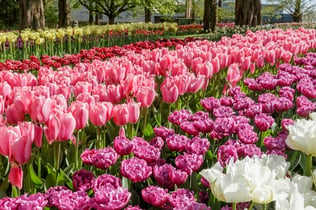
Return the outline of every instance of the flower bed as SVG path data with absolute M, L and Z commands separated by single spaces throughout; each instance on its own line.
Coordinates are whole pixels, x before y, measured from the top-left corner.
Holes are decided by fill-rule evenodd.
M 290 120 L 284 120 L 288 115 L 292 120 L 293 112 L 305 117 L 315 109 L 313 101 L 314 54 L 307 54 L 306 58 L 295 58 L 316 47 L 316 30 L 299 29 L 301 30 L 280 30 L 249 32 L 245 36 L 235 35 L 231 38 L 224 37 L 218 42 L 200 41 L 191 42 L 184 46 L 178 45 L 175 50 L 162 49 L 145 50 L 138 54 L 131 52 L 121 57 L 113 57 L 106 61 L 95 61 L 91 63 L 79 63 L 72 68 L 67 66 L 55 70 L 42 66 L 36 74 L 1 71 L 0 96 L 2 118 L 0 154 L 2 161 L 1 173 L 3 183 L 8 178 L 12 184 L 3 190 L 13 196 L 26 192 L 46 192 L 35 196 L 2 199 L 3 206 L 16 205 L 28 205 L 56 207 L 69 209 L 85 206 L 89 208 L 121 209 L 129 204 L 138 205 L 142 208 L 158 207 L 167 208 L 192 208 L 223 207 L 227 203 L 254 202 L 260 204 L 279 199 L 274 196 L 276 189 L 271 189 L 271 183 L 288 183 L 292 191 L 278 189 L 285 194 L 284 202 L 289 200 L 295 190 L 295 180 L 284 178 L 288 171 L 292 173 L 310 172 L 310 165 L 301 165 L 310 158 L 300 153 L 288 150 L 286 146 L 287 132 L 291 134 Z M 222 171 L 221 167 L 239 168 L 243 163 L 269 174 L 267 180 L 257 183 L 260 173 L 247 176 L 245 180 L 257 180 L 247 185 L 237 178 L 244 172 L 241 168 L 236 175 L 229 170 Z M 230 182 L 220 181 L 214 184 L 217 175 L 234 177 Z M 305 68 L 288 65 L 292 58 Z M 266 165 L 274 161 L 281 164 L 277 175 L 275 165 Z M 208 197 L 210 190 L 218 200 Z M 253 203 L 243 203 L 238 206 L 251 206 Z M 285 161 L 286 156 L 290 161 L 291 169 Z M 238 191 L 243 183 L 246 191 Z M 244 196 L 235 196 L 229 193 L 238 193 Z M 276 154 L 280 156 L 266 156 L 266 154 Z M 306 192 L 312 188 L 307 185 Z M 229 95 L 222 96 L 223 91 Z M 212 167 L 211 171 L 203 170 Z

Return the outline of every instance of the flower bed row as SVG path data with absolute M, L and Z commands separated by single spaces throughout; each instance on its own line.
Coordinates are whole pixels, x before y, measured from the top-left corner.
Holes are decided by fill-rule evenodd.
M 240 87 L 231 88 L 226 95 L 219 98 L 208 97 L 201 100 L 201 104 L 205 110 L 193 113 L 184 109 L 174 111 L 167 117 L 173 129 L 165 127 L 157 127 L 153 129 L 153 135 L 149 141 L 139 137 L 126 138 L 123 128 L 110 146 L 98 149 L 86 149 L 80 156 L 85 165 L 92 165 L 94 173 L 86 169 L 77 170 L 73 176 L 71 190 L 61 186 L 51 188 L 43 194 L 1 199 L 1 205 L 8 207 L 22 207 L 29 206 L 41 208 L 45 206 L 63 209 L 89 208 L 121 209 L 130 204 L 136 205 L 125 209 L 146 209 L 152 207 L 159 207 L 163 209 L 211 209 L 207 206 L 229 209 L 228 203 L 233 203 L 232 209 L 243 208 L 253 209 L 253 205 L 268 204 L 275 200 L 272 209 L 306 208 L 313 209 L 316 205 L 315 197 L 316 193 L 312 188 L 311 170 L 305 162 L 309 158 L 295 149 L 314 156 L 315 152 L 309 143 L 312 143 L 315 121 L 292 121 L 299 116 L 306 118 L 315 110 L 315 103 L 311 101 L 315 97 L 308 94 L 299 84 L 304 82 L 306 89 L 310 89 L 315 81 L 316 54 L 309 52 L 305 58 L 296 59 L 296 64 L 305 66 L 303 67 L 282 64 L 276 74 L 266 72 L 255 78 L 247 78 L 242 86 L 244 90 Z M 208 195 L 216 196 L 217 201 Z M 301 176 L 302 170 L 306 176 Z
M 2 63 L 0 63 L 0 70 L 17 70 L 27 72 L 25 71 L 38 70 L 42 66 L 57 68 L 63 66 L 68 65 L 72 66 L 79 63 L 90 63 L 94 60 L 103 60 L 108 59 L 115 56 L 122 56 L 128 53 L 132 52 L 139 53 L 143 50 L 152 50 L 156 48 L 169 47 L 167 48 L 174 47 L 177 45 L 184 45 L 190 42 L 198 39 L 193 38 L 179 39 L 172 38 L 170 39 L 165 39 L 153 41 L 142 41 L 126 45 L 120 46 L 107 47 L 99 48 L 95 47 L 91 49 L 87 50 L 81 50 L 80 53 L 74 54 L 68 54 L 61 57 L 57 56 L 58 55 L 53 56 L 43 55 L 40 58 L 33 55 L 28 59 L 25 59 L 21 61 L 9 59 Z
M 168 148 L 162 149 L 160 140 L 155 140 L 152 144 L 157 145 L 157 150 L 144 140 L 136 138 L 132 141 L 139 146 L 138 152 L 132 151 L 135 158 L 126 163 L 126 170 L 138 168 L 146 171 L 134 175 L 130 172 L 120 173 L 128 179 L 141 181 L 135 187 L 127 180 L 123 181 L 122 186 L 130 186 L 138 190 L 144 188 L 143 175 L 150 176 L 150 170 L 153 166 L 148 163 L 156 161 L 160 154 L 168 164 L 175 164 L 180 174 L 186 172 L 191 181 L 185 180 L 180 185 L 190 189 L 197 185 L 195 177 L 201 165 L 211 166 L 218 145 L 211 145 L 215 148 L 210 150 L 208 164 L 203 160 L 207 143 L 203 138 L 188 140 L 189 135 L 201 134 L 199 129 L 212 134 L 211 139 L 227 138 L 231 131 L 236 136 L 251 134 L 255 137 L 256 132 L 239 134 L 236 124 L 250 128 L 244 118 L 239 116 L 232 119 L 228 116 L 219 116 L 222 112 L 230 114 L 231 107 L 222 107 L 217 111 L 219 118 L 214 121 L 207 120 L 209 113 L 199 112 L 201 108 L 198 101 L 205 96 L 213 95 L 219 97 L 224 87 L 235 86 L 249 70 L 257 75 L 265 64 L 274 65 L 284 62 L 289 62 L 293 57 L 316 47 L 315 30 L 302 29 L 284 31 L 280 30 L 248 32 L 246 36 L 235 35 L 231 38 L 224 38 L 219 42 L 198 41 L 189 43 L 185 46 L 178 45 L 175 50 L 170 51 L 166 48 L 142 51 L 139 55 L 133 52 L 121 57 L 114 57 L 105 62 L 95 61 L 90 64 L 80 63 L 73 67 L 62 67 L 56 70 L 46 67 L 41 67 L 36 77 L 28 72 L 20 74 L 9 71 L 1 71 L 0 94 L 2 119 L 0 152 L 2 161 L 1 174 L 3 183 L 7 177 L 14 186 L 21 188 L 24 176 L 23 192 L 31 192 L 42 191 L 56 185 L 66 185 L 72 189 L 71 175 L 82 167 L 82 162 L 100 165 L 110 174 L 121 177 L 117 169 L 122 167 L 123 160 L 118 161 L 118 156 L 110 149 L 105 148 L 114 144 L 113 140 L 118 134 L 120 125 L 126 128 L 128 138 L 132 139 L 136 136 L 142 136 L 147 139 L 154 137 L 153 126 L 172 126 L 166 119 L 172 110 L 185 108 L 196 114 L 187 114 L 180 121 L 180 129 L 191 132 L 186 135 L 179 133 L 179 127 L 174 127 L 177 136 L 167 141 Z M 252 103 L 250 99 L 237 91 L 232 106 L 240 112 Z M 267 113 L 261 113 L 256 121 L 268 129 L 273 118 Z M 8 186 L 3 190 L 17 196 L 19 192 L 15 187 Z M 96 148 L 88 152 L 87 159 L 79 155 L 87 148 Z M 179 151 L 170 146 L 179 141 L 183 143 Z M 126 199 L 130 197 L 119 185 L 115 184 L 115 190 L 123 191 Z M 264 74 L 263 78 L 258 80 L 263 84 L 272 76 Z M 103 174 L 103 170 L 92 168 L 95 176 Z M 201 141 L 204 145 L 201 150 L 195 150 Z M 180 194 L 191 197 L 187 191 L 181 191 Z M 107 195 L 100 196 L 101 205 Z M 218 83 L 219 79 L 223 81 L 226 77 L 227 82 Z M 148 155 L 153 159 L 144 160 Z M 198 142 L 187 146 L 188 142 Z M 90 166 L 83 166 L 87 171 Z M 202 151 L 198 155 L 193 152 Z M 107 158 L 102 160 L 104 154 Z

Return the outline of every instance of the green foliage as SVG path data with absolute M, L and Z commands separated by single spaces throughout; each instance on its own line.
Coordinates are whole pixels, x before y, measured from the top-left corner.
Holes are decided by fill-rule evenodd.
M 55 0 L 46 0 L 45 2 L 45 6 L 44 10 L 45 14 L 45 18 L 47 27 L 51 28 L 55 28 L 58 22 L 58 5 Z
M 228 3 L 228 6 L 224 8 L 223 7 L 219 8 L 218 7 L 217 14 L 217 22 L 234 22 L 235 14 L 234 7 L 235 7 L 234 3 Z
M 0 0 L 0 26 L 2 29 L 10 29 L 15 28 L 18 26 L 19 22 L 19 1 L 17 0 Z

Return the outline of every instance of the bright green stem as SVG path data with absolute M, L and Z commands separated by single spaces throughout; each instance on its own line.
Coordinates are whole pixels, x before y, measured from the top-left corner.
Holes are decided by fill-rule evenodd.
M 311 176 L 312 172 L 312 155 L 307 155 L 306 158 L 306 165 L 305 176 Z
M 38 159 L 38 164 L 37 168 L 38 168 L 37 172 L 37 176 L 40 177 L 41 177 L 41 157 L 39 154 Z
M 252 210 L 254 205 L 254 201 L 253 203 L 252 201 L 248 209 L 248 210 Z
M 147 123 L 148 109 L 147 107 L 144 107 L 144 117 L 143 128 L 142 135 L 144 135 Z
M 58 184 L 58 176 L 60 168 L 60 163 L 61 147 L 61 143 L 59 142 L 55 142 L 54 145 L 54 167 L 56 171 L 56 187 Z
M 104 149 L 107 145 L 106 142 L 106 127 L 105 125 L 103 131 L 105 132 L 103 133 L 104 137 L 103 141 L 103 145 L 102 145 Z
M 169 104 L 168 113 L 167 117 L 169 116 L 171 112 L 171 108 L 172 104 Z M 167 118 L 168 123 L 168 128 L 171 128 L 171 123 Z
M 133 124 L 129 123 L 127 125 L 127 130 L 128 138 L 131 139 L 134 137 L 133 128 Z
M 96 139 L 96 145 L 95 143 L 96 147 L 97 148 L 102 148 L 101 135 L 101 130 L 99 126 L 96 126 L 96 130 L 97 134 Z
M 236 203 L 233 203 L 232 206 L 232 210 L 236 210 Z
M 11 198 L 12 197 L 19 197 L 20 195 L 20 190 L 14 186 L 12 186 Z
M 78 129 L 77 134 L 75 149 L 75 170 L 78 170 L 79 168 L 79 145 L 80 133 L 80 129 L 79 131 Z

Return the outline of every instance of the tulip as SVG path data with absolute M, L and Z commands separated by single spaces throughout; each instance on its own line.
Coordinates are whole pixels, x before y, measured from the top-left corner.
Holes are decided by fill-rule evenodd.
M 155 186 L 147 186 L 149 187 L 145 188 L 141 191 L 142 197 L 146 203 L 147 203 L 155 207 L 159 207 L 163 205 L 168 199 L 168 190 Z
M 150 107 L 152 104 L 154 100 L 157 95 L 155 90 L 149 87 L 141 86 L 137 94 L 136 95 L 137 101 L 140 102 L 142 108 L 143 107 Z
M 8 178 L 9 182 L 14 186 L 15 186 L 21 190 L 23 185 L 23 171 L 21 167 L 16 165 L 12 165 L 9 173 Z
M 108 102 L 98 102 L 98 103 L 90 105 L 89 116 L 90 119 L 92 123 L 96 126 L 101 126 L 103 125 L 112 118 L 112 111 L 113 107 L 112 103 Z
M 113 109 L 113 120 L 116 125 L 121 126 L 122 126 L 127 124 L 129 120 L 129 112 L 128 108 L 126 104 L 118 104 L 120 105 L 115 105 Z
M 148 166 L 146 161 L 135 157 L 128 159 L 122 161 L 120 170 L 122 175 L 123 176 L 131 180 L 131 181 L 135 183 L 137 182 L 141 182 L 146 180 L 151 176 L 152 172 L 152 168 L 149 166 Z
M 76 125 L 75 129 L 80 130 L 78 129 L 83 129 L 86 125 L 88 121 L 89 117 L 89 111 L 88 104 L 78 101 L 76 101 L 72 103 L 68 109 L 72 114 L 73 116 L 76 121 Z
M 170 104 L 170 103 L 174 103 L 177 99 L 179 95 L 179 90 L 177 86 L 172 80 L 167 77 L 162 83 L 160 86 L 160 89 L 162 93 L 163 101 Z
M 128 122 L 134 124 L 138 121 L 140 114 L 140 103 L 137 103 L 132 101 L 127 103 L 128 115 Z

